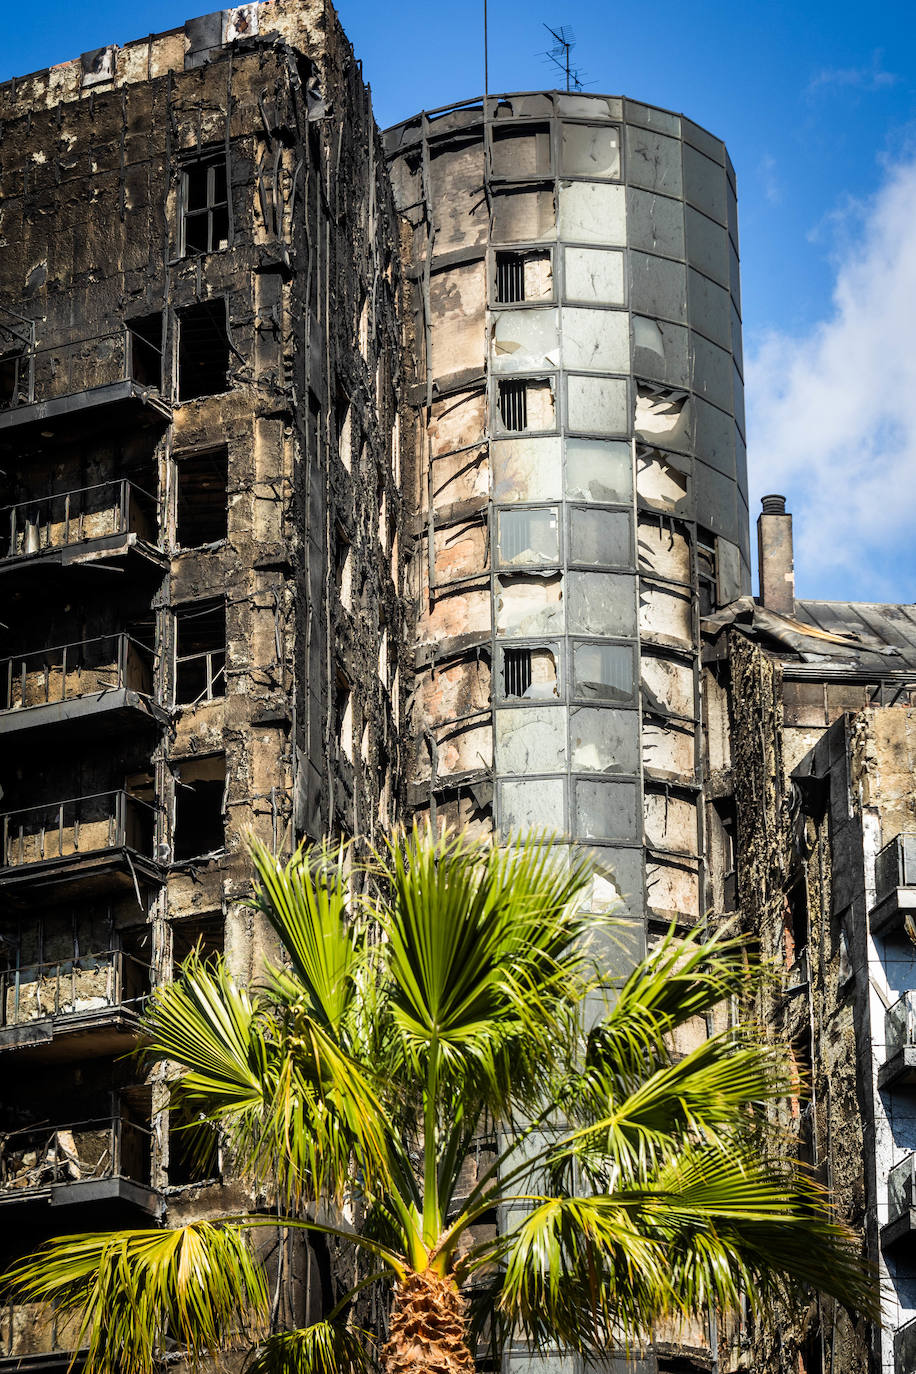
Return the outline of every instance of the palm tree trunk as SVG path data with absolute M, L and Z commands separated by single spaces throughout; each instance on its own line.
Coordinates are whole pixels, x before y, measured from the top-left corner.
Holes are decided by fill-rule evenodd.
M 426 1271 L 410 1273 L 396 1288 L 391 1315 L 388 1338 L 382 1351 L 382 1374 L 473 1374 L 474 1362 L 466 1343 L 466 1303 L 452 1280 Z

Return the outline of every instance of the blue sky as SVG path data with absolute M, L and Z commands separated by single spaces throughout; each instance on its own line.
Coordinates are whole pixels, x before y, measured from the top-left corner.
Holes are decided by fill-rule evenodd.
M 558 84 L 544 54 L 550 40 L 541 24 L 570 26 L 578 42 L 573 54 L 589 90 L 626 94 L 684 112 L 726 140 L 738 175 L 752 505 L 764 491 L 784 490 L 796 519 L 797 584 L 800 596 L 909 601 L 916 599 L 916 358 L 911 322 L 916 312 L 916 6 L 892 0 L 872 4 L 750 0 L 743 5 L 659 0 L 653 5 L 600 5 L 591 0 L 527 6 L 489 0 L 491 90 L 533 89 Z M 481 9 L 403 0 L 396 6 L 341 0 L 340 14 L 372 87 L 377 119 L 384 126 L 416 111 L 481 93 L 483 82 Z M 28 8 L 4 0 L 15 20 L 4 25 L 0 80 L 68 59 L 85 50 L 178 25 L 197 10 L 188 0 L 136 0 L 131 6 L 104 0 L 79 7 L 63 0 L 34 0 Z

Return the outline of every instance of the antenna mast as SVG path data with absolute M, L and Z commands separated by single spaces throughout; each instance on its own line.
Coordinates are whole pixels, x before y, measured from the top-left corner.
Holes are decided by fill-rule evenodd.
M 571 64 L 571 51 L 576 42 L 572 29 L 565 25 L 555 29 L 548 25 L 543 25 L 555 40 L 554 46 L 544 54 L 565 76 L 567 93 L 574 88 L 581 91 L 583 84 L 580 71 Z

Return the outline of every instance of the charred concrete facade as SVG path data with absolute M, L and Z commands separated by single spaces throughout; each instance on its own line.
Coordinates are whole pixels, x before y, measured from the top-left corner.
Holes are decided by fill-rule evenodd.
M 914 1094 L 916 951 L 914 947 L 914 707 L 916 703 L 916 618 L 912 606 L 814 602 L 795 598 L 790 516 L 781 497 L 765 497 L 759 523 L 761 598 L 743 598 L 704 621 L 706 722 L 711 770 L 706 781 L 713 907 L 734 917 L 781 973 L 761 1011 L 769 1036 L 789 1047 L 802 1092 L 800 1107 L 781 1113 L 788 1140 L 834 1193 L 839 1213 L 863 1235 L 863 1252 L 881 1275 L 885 1319 L 880 1328 L 854 1324 L 840 1308 L 813 1300 L 806 1315 L 776 1310 L 771 1323 L 738 1332 L 736 1350 L 752 1368 L 861 1371 L 904 1374 L 916 1368 L 913 1228 Z
M 243 982 L 256 976 L 268 943 L 243 903 L 251 885 L 243 838 L 250 831 L 278 851 L 329 832 L 374 836 L 399 807 L 399 656 L 405 640 L 398 554 L 398 228 L 367 90 L 331 5 L 280 2 L 211 14 L 174 32 L 97 53 L 0 87 L 0 658 L 0 1207 L 5 1261 L 54 1231 L 150 1224 L 232 1206 L 239 1193 L 214 1150 L 202 1172 L 168 1114 L 168 1085 L 128 1057 L 144 998 L 196 944 L 222 951 Z M 0 1356 L 35 1366 L 58 1362 L 68 1339 L 43 1310 L 20 1306 L 3 1310 Z

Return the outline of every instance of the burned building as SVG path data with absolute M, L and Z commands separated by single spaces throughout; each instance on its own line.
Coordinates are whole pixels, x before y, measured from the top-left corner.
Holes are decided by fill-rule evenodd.
M 382 150 L 359 69 L 330 5 L 279 2 L 224 11 L 119 49 L 111 48 L 0 87 L 0 788 L 0 1202 L 5 1259 L 53 1232 L 146 1224 L 226 1205 L 217 1148 L 202 1170 L 169 1118 L 167 1086 L 129 1056 L 144 998 L 194 946 L 222 951 L 242 982 L 257 974 L 267 944 L 244 902 L 250 891 L 247 832 L 278 850 L 331 831 L 373 836 L 400 804 L 400 647 L 405 641 L 398 552 L 398 231 Z M 3 1311 L 0 1354 L 37 1366 L 59 1362 L 67 1340 L 46 1313 L 21 1305 Z
M 611 990 L 660 931 L 736 919 L 783 971 L 763 1010 L 769 1034 L 791 1048 L 803 1097 L 783 1123 L 887 1277 L 893 1308 L 886 1331 L 860 1329 L 832 1308 L 719 1330 L 711 1316 L 662 1332 L 641 1369 L 906 1374 L 916 1368 L 916 1282 L 913 1265 L 916 1045 L 916 834 L 911 719 L 916 700 L 916 617 L 909 606 L 841 606 L 795 599 L 789 515 L 769 496 L 760 523 L 760 598 L 751 598 L 735 175 L 723 143 L 681 115 L 619 97 L 541 91 L 480 98 L 414 116 L 379 136 L 359 67 L 328 0 L 277 0 L 218 12 L 121 48 L 110 47 L 0 87 L 0 490 L 0 1201 L 6 1261 L 53 1232 L 172 1222 L 227 1209 L 242 1195 L 215 1142 L 203 1164 L 168 1110 L 168 1082 L 130 1056 L 144 999 L 194 947 L 222 952 L 240 980 L 255 978 L 271 940 L 249 910 L 248 832 L 283 854 L 304 838 L 375 835 L 416 814 L 497 837 L 535 825 L 592 848 L 606 864 L 590 909 L 622 913 L 603 971 Z M 75 1335 L 34 1304 L 0 1312 L 1 1366 L 61 1371 Z M 527 1352 L 508 1351 L 506 1369 L 530 1368 Z

